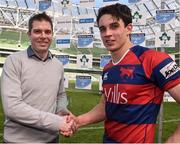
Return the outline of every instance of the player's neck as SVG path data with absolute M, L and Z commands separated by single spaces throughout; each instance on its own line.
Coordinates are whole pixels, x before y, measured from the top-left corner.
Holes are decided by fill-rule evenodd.
M 112 60 L 113 64 L 116 64 L 120 62 L 125 56 L 128 52 L 131 47 L 133 47 L 133 45 L 134 44 L 130 43 L 128 44 L 125 46 L 124 46 L 117 51 L 111 52 Z

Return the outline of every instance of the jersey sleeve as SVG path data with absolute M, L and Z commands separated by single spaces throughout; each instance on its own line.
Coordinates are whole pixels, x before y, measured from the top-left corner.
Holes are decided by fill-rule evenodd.
M 143 64 L 145 72 L 147 76 L 153 83 L 159 87 L 164 90 L 167 90 L 171 88 L 180 83 L 180 70 L 178 66 L 174 60 L 167 54 L 162 52 L 152 51 L 151 50 L 145 54 Z

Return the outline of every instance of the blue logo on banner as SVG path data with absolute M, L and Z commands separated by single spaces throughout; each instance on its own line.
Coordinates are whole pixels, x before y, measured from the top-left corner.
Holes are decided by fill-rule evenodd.
M 156 11 L 156 22 L 162 24 L 164 24 L 168 22 L 174 18 L 175 18 L 175 11 L 173 10 L 158 10 L 160 11 Z
M 47 0 L 43 1 L 39 1 L 39 10 L 42 11 L 46 10 L 47 9 L 51 6 L 51 0 Z
M 79 88 L 84 88 L 91 84 L 91 76 L 76 76 L 76 87 Z
M 70 39 L 57 39 L 56 42 L 56 44 L 70 44 Z
M 62 62 L 63 65 L 65 65 L 69 63 L 69 55 L 57 55 L 59 56 L 55 56 L 60 60 L 58 61 Z
M 111 60 L 111 56 L 109 55 L 105 55 L 107 56 L 101 56 L 100 64 L 100 68 L 101 66 L 102 68 L 107 64 L 109 64 L 107 63 Z
M 145 40 L 145 34 L 143 33 L 133 33 L 135 34 L 131 34 L 131 41 L 134 45 L 138 45 L 144 42 Z
M 79 23 L 94 23 L 94 18 L 86 18 L 84 19 L 79 19 Z
M 92 43 L 93 41 L 93 35 L 78 35 L 78 46 L 81 47 L 86 47 Z
M 142 1 L 140 0 L 128 0 L 128 3 L 136 3 Z

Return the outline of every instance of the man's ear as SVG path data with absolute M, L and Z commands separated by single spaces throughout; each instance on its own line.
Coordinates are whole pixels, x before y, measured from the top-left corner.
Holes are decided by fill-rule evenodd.
M 132 23 L 129 23 L 126 27 L 127 33 L 128 35 L 132 33 L 133 26 Z

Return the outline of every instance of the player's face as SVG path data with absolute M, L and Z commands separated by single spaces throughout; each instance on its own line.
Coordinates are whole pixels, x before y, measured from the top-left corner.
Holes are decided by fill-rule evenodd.
M 132 29 L 132 24 L 127 24 L 129 25 L 125 27 L 123 20 L 121 19 L 118 20 L 111 15 L 110 14 L 106 14 L 102 16 L 99 21 L 99 28 L 101 36 L 101 38 L 106 48 L 111 52 L 117 51 L 118 50 L 122 48 L 129 42 L 129 34 L 131 33 Z
M 44 21 L 37 21 L 37 20 L 32 23 L 32 27 L 31 32 L 28 33 L 31 43 L 32 48 L 38 53 L 44 53 L 48 52 L 48 49 L 52 41 L 53 32 L 52 31 L 51 25 L 48 21 L 42 20 Z

